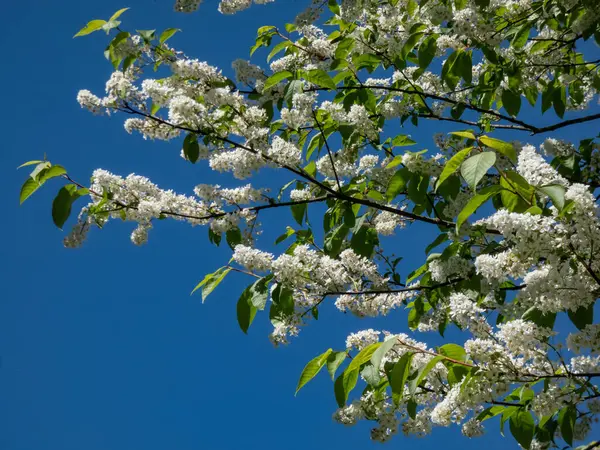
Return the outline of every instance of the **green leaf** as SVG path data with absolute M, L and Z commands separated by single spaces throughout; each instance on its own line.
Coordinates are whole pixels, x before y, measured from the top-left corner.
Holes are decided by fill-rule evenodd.
M 36 166 L 30 174 L 30 177 L 34 179 L 39 182 L 40 180 L 40 174 L 45 171 L 49 168 L 51 167 L 51 163 L 47 161 L 44 161 Z
M 336 86 L 333 80 L 328 73 L 320 69 L 312 69 L 314 70 L 306 71 L 302 72 L 304 78 L 311 83 L 321 87 L 333 90 Z
M 292 101 L 294 94 L 303 92 L 304 82 L 300 80 L 291 80 L 285 88 L 284 93 L 284 99 L 287 104 L 291 107 Z
M 175 34 L 179 31 L 181 31 L 180 29 L 174 28 L 169 28 L 164 30 L 161 34 L 159 38 L 159 43 L 162 44 L 172 37 Z
M 348 355 L 346 351 L 334 351 L 328 356 L 327 361 L 327 369 L 333 381 L 335 378 L 335 374 L 340 365 L 347 359 Z
M 413 173 L 409 181 L 407 193 L 410 200 L 411 200 L 417 205 L 429 204 L 427 198 L 427 193 L 429 186 L 429 175 L 422 175 L 418 173 Z
M 549 40 L 547 41 L 543 40 L 545 41 L 536 41 L 529 49 L 529 53 L 533 54 L 541 52 L 545 50 L 552 45 L 553 45 L 554 41 Z
M 476 140 L 476 136 L 471 132 L 465 131 L 459 131 L 455 132 L 452 132 L 449 134 L 465 138 L 467 139 Z
M 451 90 L 455 90 L 456 86 L 460 80 L 459 77 L 454 74 L 452 69 L 457 60 L 460 55 L 461 51 L 454 51 L 448 58 L 444 63 L 442 69 L 441 76 L 443 81 L 449 86 Z
M 468 202 L 463 209 L 459 214 L 457 219 L 456 226 L 457 232 L 464 222 L 482 205 L 488 200 L 492 197 L 500 192 L 503 188 L 497 185 L 493 185 L 495 186 L 490 186 L 483 189 Z
M 408 378 L 410 371 L 413 354 L 409 352 L 404 354 L 394 365 L 390 373 L 390 386 L 393 394 L 395 394 L 398 399 L 402 398 L 404 391 L 404 387 Z
M 534 197 L 534 189 L 521 175 L 514 171 L 505 171 L 500 178 L 500 186 L 504 188 L 501 194 L 503 203 L 509 211 L 522 213 L 529 209 L 535 202 Z
M 196 135 L 190 132 L 185 138 L 183 144 L 183 149 L 185 157 L 192 163 L 196 163 L 199 157 L 200 151 L 199 144 L 198 144 Z
M 480 421 L 481 422 L 494 417 L 500 414 L 504 411 L 505 407 L 503 406 L 496 405 L 486 409 L 478 415 L 476 420 Z
M 343 385 L 345 394 L 347 399 L 351 391 L 353 390 L 357 383 L 359 375 L 359 369 L 357 369 L 350 371 L 347 368 L 343 375 Z
M 435 240 L 426 247 L 425 252 L 426 256 L 430 251 L 436 247 L 449 239 L 448 235 L 445 233 L 441 233 L 443 234 L 438 235 Z
M 575 424 L 577 417 L 577 411 L 575 406 L 569 406 L 560 410 L 558 417 L 558 422 L 563 439 L 571 446 L 573 445 L 573 432 Z
M 429 65 L 435 56 L 437 52 L 437 38 L 433 36 L 430 36 L 423 40 L 419 47 L 418 51 L 418 55 L 419 67 L 426 69 Z
M 36 165 L 45 163 L 45 161 L 37 160 L 32 160 L 34 161 L 29 161 L 18 166 L 17 169 L 32 165 Z
M 280 82 L 286 79 L 294 77 L 292 73 L 288 71 L 282 71 L 274 74 L 265 80 L 263 91 L 266 91 L 276 85 Z
M 370 360 L 372 365 L 378 370 L 379 370 L 382 360 L 389 350 L 391 350 L 397 342 L 397 338 L 395 336 L 389 338 L 382 343 L 375 351 L 372 355 Z
M 291 41 L 286 40 L 277 44 L 272 50 L 269 54 L 267 58 L 267 62 L 268 62 L 278 53 L 293 44 L 292 43 Z
M 358 371 L 360 366 L 364 364 L 370 360 L 374 353 L 382 344 L 381 342 L 376 342 L 364 348 L 354 357 L 345 372 L 350 372 L 355 370 Z
M 151 29 L 153 30 L 136 30 L 143 39 L 148 42 L 153 40 L 155 37 L 155 29 Z
M 73 36 L 74 38 L 77 37 L 86 35 L 99 30 L 108 22 L 104 20 L 93 20 L 89 22 L 88 22 L 86 26 L 81 29 L 78 33 Z
M 478 138 L 484 145 L 497 151 L 508 158 L 515 163 L 517 162 L 517 157 L 515 149 L 513 145 L 498 139 L 492 138 L 485 136 Z
M 20 205 L 35 192 L 41 185 L 38 181 L 30 177 L 29 177 L 22 186 L 20 193 Z
M 568 315 L 572 322 L 579 330 L 583 330 L 587 325 L 593 324 L 594 311 L 593 304 L 586 307 L 588 308 L 579 307 L 576 311 L 568 310 Z
M 552 96 L 552 101 L 556 114 L 561 118 L 563 118 L 566 108 L 566 88 L 563 84 L 559 87 L 555 87 Z
M 290 206 L 290 207 L 294 220 L 301 226 L 303 222 L 306 214 L 307 209 L 307 205 L 305 204 L 297 204 Z
M 347 370 L 342 373 L 336 380 L 334 384 L 334 389 L 335 397 L 339 407 L 342 407 L 346 404 L 349 394 L 355 386 L 357 382 L 360 370 L 356 369 L 350 372 Z
M 350 243 L 353 250 L 358 254 L 367 258 L 371 258 L 373 254 L 375 246 L 379 243 L 378 233 L 375 229 L 367 226 L 362 226 L 358 231 L 354 232 Z
M 436 192 L 439 187 L 445 180 L 456 172 L 473 148 L 471 147 L 461 150 L 450 158 L 445 165 L 440 176 L 437 181 L 436 186 Z
M 460 383 L 464 378 L 468 376 L 470 372 L 470 368 L 465 366 L 449 362 L 448 365 L 448 373 L 447 378 L 450 385 L 454 385 Z
M 410 146 L 416 144 L 416 142 L 409 137 L 411 136 L 405 135 L 397 135 L 392 141 L 391 143 L 393 147 Z
M 462 51 L 457 58 L 452 68 L 452 73 L 461 77 L 462 77 L 467 84 L 471 84 L 472 80 L 472 55 L 471 51 Z
M 40 185 L 53 178 L 61 176 L 67 173 L 66 169 L 60 165 L 54 165 L 39 173 L 38 180 L 40 183 Z
M 266 34 L 269 34 L 274 33 L 277 27 L 275 26 L 269 25 L 271 26 L 264 26 L 260 27 L 257 31 L 257 37 L 259 37 Z
M 529 37 L 531 26 L 529 22 L 528 22 L 521 26 L 514 36 L 511 43 L 512 47 L 519 49 L 523 48 L 527 41 Z
M 423 274 L 428 270 L 428 267 L 427 262 L 420 267 L 409 274 L 407 279 L 406 282 L 407 284 L 412 282 L 412 281 L 416 279 Z
M 82 195 L 84 195 L 83 190 L 86 194 L 88 191 L 83 189 L 78 191 L 77 187 L 74 185 L 67 185 L 60 189 L 52 204 L 52 215 L 54 223 L 60 230 L 70 215 L 73 202 Z
M 328 0 L 328 6 L 330 10 L 334 15 L 338 15 L 340 14 L 340 10 L 339 5 L 338 5 L 336 0 Z
M 242 235 L 240 230 L 238 227 L 227 230 L 226 235 L 226 240 L 231 249 L 234 250 L 236 246 L 242 242 Z
M 279 236 L 275 242 L 275 244 L 278 244 L 282 242 L 291 236 L 295 233 L 295 230 L 292 228 L 288 226 L 286 231 L 287 232 Z
M 429 361 L 425 366 L 420 369 L 418 375 L 411 382 L 409 387 L 411 394 L 414 394 L 417 388 L 429 373 L 437 364 L 445 359 L 443 356 L 436 356 Z
M 135 55 L 130 55 L 126 57 L 123 63 L 122 70 L 124 72 L 126 72 L 129 67 L 137 60 L 137 56 Z
M 417 404 L 415 400 L 411 399 L 407 402 L 407 412 L 409 416 L 412 420 L 416 418 L 416 412 L 418 404 Z
M 324 243 L 324 249 L 326 253 L 331 256 L 336 256 L 340 253 L 342 245 L 350 229 L 348 226 L 342 223 L 332 230 L 325 236 Z
M 367 384 L 371 386 L 376 387 L 381 383 L 381 376 L 380 371 L 371 365 L 367 365 L 362 369 L 361 374 L 362 378 L 366 381 Z
M 109 20 L 109 22 L 111 22 L 117 20 L 120 16 L 121 15 L 130 8 L 126 7 L 127 8 L 123 8 L 114 13 Z
M 496 162 L 496 154 L 493 152 L 482 152 L 470 157 L 463 162 L 461 166 L 461 174 L 469 186 L 474 190 L 476 190 L 476 186 L 488 171 Z
M 504 426 L 505 422 L 509 420 L 510 417 L 518 411 L 518 408 L 514 406 L 508 406 L 510 407 L 506 407 L 502 413 L 500 424 L 500 432 L 503 437 L 504 435 Z
M 206 275 L 204 279 L 194 288 L 190 295 L 191 295 L 198 289 L 202 288 L 202 302 L 206 301 L 205 300 L 214 290 L 231 270 L 229 267 L 225 266 L 218 269 L 213 273 Z
M 356 71 L 361 69 L 364 68 L 370 73 L 374 71 L 378 67 L 381 62 L 381 58 L 371 53 L 364 53 L 359 55 L 352 58 L 353 63 L 356 67 Z
M 537 189 L 549 197 L 552 201 L 555 207 L 560 211 L 564 208 L 565 202 L 565 188 L 561 185 L 548 185 L 537 188 Z
M 329 356 L 333 350 L 330 348 L 322 354 L 316 357 L 309 362 L 304 368 L 300 376 L 296 390 L 296 395 L 300 389 L 315 377 L 325 364 Z
M 552 105 L 552 102 L 555 88 L 553 83 L 549 83 L 546 87 L 542 92 L 542 99 L 541 106 L 542 114 L 548 110 Z
M 556 317 L 556 313 L 544 313 L 535 307 L 531 307 L 523 314 L 522 319 L 530 321 L 541 327 L 546 327 L 552 329 L 554 325 Z
M 517 412 L 511 415 L 509 419 L 510 430 L 513 436 L 522 447 L 529 449 L 535 430 L 535 424 L 531 413 L 520 407 Z
M 403 59 L 404 60 L 413 49 L 418 42 L 424 34 L 424 33 L 420 31 L 415 33 L 409 36 L 409 37 L 406 41 L 401 51 L 401 59 Z
M 273 277 L 271 274 L 260 279 L 253 283 L 250 289 L 250 301 L 253 306 L 258 310 L 264 310 L 266 306 L 267 302 L 268 294 L 268 285 Z
M 238 324 L 244 333 L 248 333 L 247 332 L 250 326 L 253 321 L 257 311 L 257 308 L 252 304 L 250 300 L 252 295 L 251 291 L 252 285 L 250 285 L 244 290 L 239 299 L 236 306 Z
M 502 102 L 505 109 L 510 115 L 514 117 L 518 115 L 521 107 L 521 98 L 520 94 L 514 92 L 508 89 L 504 89 L 502 93 Z
M 401 192 L 405 190 L 408 179 L 410 175 L 408 169 L 402 168 L 395 172 L 395 174 L 390 178 L 386 192 L 386 199 L 390 202 Z
M 439 353 L 445 356 L 454 360 L 461 361 L 466 361 L 466 351 L 459 345 L 450 343 L 444 345 L 439 348 Z

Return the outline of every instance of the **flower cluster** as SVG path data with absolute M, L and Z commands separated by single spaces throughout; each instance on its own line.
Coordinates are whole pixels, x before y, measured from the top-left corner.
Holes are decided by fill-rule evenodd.
M 64 246 L 80 247 L 90 230 L 116 218 L 136 224 L 130 239 L 136 246 L 145 243 L 156 221 L 169 218 L 209 228 L 210 241 L 218 246 L 222 239 L 234 250 L 230 262 L 206 280 L 208 295 L 229 271 L 252 278 L 237 311 L 243 329 L 259 310 L 266 309 L 273 328 L 269 337 L 275 345 L 287 344 L 324 307 L 363 318 L 392 315 L 393 321 L 404 315 L 413 333 L 459 328 L 463 341 L 434 348 L 407 335 L 367 329 L 348 335 L 344 348 L 319 360 L 331 373 L 348 364 L 336 382 L 336 398 L 341 406 L 334 414 L 335 421 L 350 426 L 364 420 L 372 421 L 371 439 L 384 443 L 397 434 L 425 436 L 436 426 L 458 425 L 467 438 L 482 436 L 486 418 L 501 412 L 512 426 L 521 418 L 536 430 L 530 448 L 545 448 L 566 433 L 550 428 L 558 418 L 577 410 L 571 432 L 575 440 L 586 438 L 599 411 L 597 379 L 600 375 L 600 325 L 593 323 L 593 311 L 600 292 L 600 226 L 597 189 L 600 184 L 600 145 L 595 137 L 574 143 L 544 134 L 597 118 L 593 115 L 562 120 L 567 111 L 590 108 L 599 91 L 597 64 L 587 64 L 578 42 L 598 34 L 599 12 L 583 0 L 535 2 L 528 0 L 453 1 L 407 1 L 341 0 L 339 6 L 330 2 L 332 34 L 314 23 L 325 11 L 323 3 L 315 2 L 284 29 L 261 27 L 253 50 L 271 46 L 265 67 L 238 58 L 232 65 L 235 81 L 217 67 L 167 46 L 163 35 L 119 33 L 106 52 L 115 69 L 101 94 L 81 89 L 76 98 L 81 107 L 97 115 L 125 113 L 124 129 L 150 140 L 177 141 L 183 159 L 215 171 L 188 196 L 164 189 L 136 174 L 123 177 L 99 169 L 94 172 L 88 192 L 67 175 L 69 201 L 87 192 L 92 201 L 84 206 Z M 419 223 L 433 227 L 437 235 L 426 250 L 427 261 L 407 276 L 402 262 L 408 230 Z M 275 241 L 288 247 L 279 251 L 261 244 L 258 217 L 288 207 L 296 223 Z M 436 151 L 416 150 L 408 134 L 397 134 L 397 128 L 423 123 L 453 123 L 462 130 L 446 135 L 431 128 Z M 522 98 L 556 112 L 562 121 L 545 127 L 519 119 Z M 532 144 L 499 141 L 490 133 L 505 129 L 545 136 Z M 270 0 L 219 0 L 219 12 L 229 15 Z M 175 11 L 190 12 L 198 10 L 201 0 L 175 0 Z M 42 162 L 29 177 L 40 187 L 49 169 Z M 560 334 L 554 324 L 565 318 L 576 328 Z M 228 188 L 231 179 L 253 179 L 260 170 L 263 178 Z M 358 382 L 368 385 L 357 399 L 348 396 Z

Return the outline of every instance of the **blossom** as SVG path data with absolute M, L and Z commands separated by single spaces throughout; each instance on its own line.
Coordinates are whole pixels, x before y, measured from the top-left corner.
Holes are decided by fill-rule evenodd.
M 266 154 L 279 164 L 290 166 L 295 166 L 299 164 L 301 160 L 301 151 L 293 144 L 286 141 L 278 136 L 273 139 L 272 145 Z
M 429 270 L 434 281 L 441 282 L 445 282 L 454 278 L 458 279 L 466 277 L 469 272 L 471 272 L 473 266 L 471 262 L 458 256 L 452 256 L 447 259 L 442 259 L 440 258 L 432 260 L 429 264 Z
M 559 175 L 555 169 L 550 166 L 536 151 L 535 147 L 528 145 L 522 148 L 518 156 L 517 172 L 523 176 L 530 184 L 535 185 L 560 184 L 566 186 L 568 183 L 563 177 Z
M 234 250 L 233 259 L 239 264 L 251 271 L 267 271 L 271 269 L 274 256 L 270 253 L 264 252 L 238 243 Z
M 175 3 L 174 9 L 178 12 L 190 13 L 196 11 L 198 8 L 201 2 L 201 0 L 176 0 Z
M 534 145 L 513 141 L 516 162 L 495 145 L 496 163 L 474 192 L 459 175 L 458 151 L 477 152 L 487 144 L 481 134 L 505 127 L 539 133 L 568 126 L 569 119 L 548 127 L 531 126 L 495 110 L 501 102 L 510 110 L 506 95 L 548 92 L 548 86 L 568 86 L 565 110 L 585 109 L 598 94 L 597 72 L 569 47 L 540 44 L 589 35 L 599 13 L 578 0 L 554 1 L 552 14 L 572 11 L 573 18 L 547 27 L 547 13 L 531 14 L 532 0 L 492 0 L 485 5 L 442 1 L 389 3 L 342 0 L 328 24 L 340 27 L 333 34 L 317 25 L 324 6 L 317 2 L 298 15 L 284 37 L 276 28 L 263 27 L 256 45 L 277 45 L 268 68 L 239 59 L 232 62 L 235 84 L 218 67 L 136 34 L 111 45 L 109 59 L 126 61 L 109 76 L 102 96 L 85 89 L 76 94 L 79 105 L 96 115 L 125 113 L 124 130 L 152 140 L 178 140 L 182 158 L 216 172 L 191 186 L 193 196 L 162 188 L 142 175 L 120 176 L 101 169 L 94 171 L 89 190 L 90 199 L 63 244 L 78 248 L 92 228 L 101 228 L 116 219 L 132 223 L 131 243 L 142 246 L 157 220 L 169 219 L 209 227 L 210 242 L 218 244 L 225 233 L 232 248 L 231 268 L 270 283 L 270 339 L 275 346 L 286 344 L 327 305 L 363 319 L 384 316 L 398 309 L 406 310 L 412 332 L 440 331 L 456 325 L 462 333 L 452 348 L 464 358 L 447 358 L 445 348 L 432 348 L 412 336 L 369 328 L 349 335 L 339 355 L 352 357 L 375 343 L 385 352 L 361 362 L 360 382 L 394 381 L 394 370 L 406 369 L 405 386 L 371 386 L 334 412 L 334 421 L 350 426 L 369 419 L 372 440 L 386 442 L 399 432 L 424 437 L 435 426 L 457 425 L 468 438 L 484 433 L 479 413 L 491 403 L 513 401 L 506 393 L 531 382 L 536 395 L 524 406 L 539 418 L 575 406 L 580 413 L 573 429 L 574 439 L 585 438 L 600 407 L 596 399 L 584 397 L 597 390 L 595 374 L 600 370 L 600 325 L 592 323 L 566 333 L 541 319 L 568 316 L 573 320 L 596 304 L 598 293 L 600 222 L 596 187 L 600 181 L 600 143 L 582 136 L 579 143 L 546 136 Z M 413 284 L 402 241 L 397 255 L 386 251 L 387 238 L 408 224 L 404 211 L 412 212 L 410 223 L 427 222 L 440 228 L 441 255 L 429 253 Z M 292 202 L 310 203 L 310 220 L 301 220 L 300 229 L 286 228 L 291 246 L 274 254 L 259 247 L 262 228 L 257 219 Z M 506 181 L 506 174 L 516 171 L 532 188 L 527 195 L 528 210 L 512 203 L 504 190 L 479 209 L 483 219 L 456 230 L 442 222 L 456 222 L 467 205 Z M 428 124 L 456 121 L 473 129 L 448 135 L 434 126 L 430 133 L 439 152 L 397 150 L 410 141 L 395 137 L 398 127 L 434 118 Z M 220 0 L 218 9 L 222 14 L 233 14 L 269 0 Z M 536 38 L 516 47 L 514 36 L 524 16 Z M 191 12 L 199 8 L 200 0 L 175 0 L 175 11 Z M 391 200 L 390 183 L 398 172 L 406 186 Z M 474 64 L 453 63 L 461 73 L 445 73 L 453 58 L 474 57 Z M 498 72 L 498 60 L 505 67 L 519 67 L 518 79 Z M 212 176 L 249 180 L 240 185 L 217 184 Z M 429 47 L 437 69 L 427 70 L 422 60 Z M 454 172 L 439 190 L 435 179 L 452 168 Z M 319 232 L 313 211 L 325 215 L 324 233 Z M 539 432 L 532 449 L 548 447 Z M 411 55 L 406 68 L 396 62 L 408 50 Z M 272 198 L 266 195 L 281 181 L 283 188 Z M 323 76 L 324 72 L 334 79 L 335 91 Z M 162 78 L 152 78 L 149 62 Z M 420 202 L 414 191 L 428 196 Z M 463 105 L 470 117 L 460 117 Z M 270 174 L 289 173 L 287 179 Z
M 396 228 L 400 227 L 404 227 L 406 223 L 405 219 L 400 215 L 386 210 L 387 211 L 382 211 L 375 217 L 374 222 L 375 228 L 379 234 L 383 235 L 388 236 L 393 234 Z M 400 210 L 404 210 L 403 206 Z
M 379 338 L 380 332 L 372 329 L 364 330 L 349 335 L 346 340 L 346 348 L 349 349 L 354 348 L 359 351 L 368 346 L 374 343 L 378 342 Z
M 462 434 L 469 438 L 482 436 L 485 431 L 481 422 L 474 417 L 463 424 L 462 429 Z

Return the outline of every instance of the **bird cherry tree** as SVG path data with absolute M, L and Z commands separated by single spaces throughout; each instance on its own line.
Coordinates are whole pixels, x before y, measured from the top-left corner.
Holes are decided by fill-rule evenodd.
M 220 69 L 169 46 L 176 29 L 127 31 L 121 23 L 122 9 L 107 20 L 92 20 L 76 36 L 104 30 L 110 37 L 104 55 L 115 68 L 101 97 L 84 89 L 76 97 L 82 107 L 97 115 L 123 115 L 125 131 L 152 140 L 173 141 L 186 161 L 225 173 L 224 179 L 251 180 L 232 188 L 199 184 L 188 194 L 168 190 L 139 175 L 122 176 L 97 168 L 89 183 L 46 160 L 25 163 L 35 167 L 21 189 L 21 203 L 51 178 L 64 182 L 51 206 L 54 223 L 62 229 L 79 197 L 87 199 L 64 243 L 69 248 L 81 246 L 90 231 L 104 228 L 113 219 L 137 224 L 130 238 L 135 245 L 144 244 L 156 220 L 176 220 L 207 228 L 210 243 L 232 247 L 231 262 L 206 276 L 195 288 L 205 299 L 233 270 L 247 275 L 250 282 L 237 301 L 237 322 L 245 333 L 259 311 L 267 311 L 274 328 L 269 338 L 276 345 L 289 343 L 326 307 L 364 317 L 384 316 L 395 310 L 406 317 L 411 334 L 367 329 L 348 336 L 343 347 L 333 345 L 306 365 L 297 384 L 299 390 L 326 366 L 339 407 L 333 418 L 344 425 L 373 421 L 371 439 L 384 442 L 398 434 L 425 436 L 436 426 L 461 426 L 465 437 L 478 437 L 491 417 L 525 449 L 572 446 L 586 439 L 600 411 L 600 325 L 593 320 L 594 306 L 600 292 L 600 228 L 597 190 L 600 186 L 600 136 L 581 135 L 600 119 L 597 106 L 600 89 L 600 11 L 595 0 L 317 0 L 290 23 L 260 28 L 249 55 L 269 52 L 265 66 L 242 60 L 232 61 L 236 79 L 225 77 Z M 407 276 L 401 275 L 390 247 L 427 227 L 439 234 L 425 250 L 427 258 Z M 258 215 L 265 209 L 283 211 L 292 223 L 276 239 L 277 253 L 266 252 Z M 444 121 L 456 131 L 434 135 L 435 151 L 411 151 L 415 143 L 405 131 L 417 126 L 434 127 Z M 449 327 L 459 328 L 466 340 L 432 348 L 417 337 L 428 332 L 444 334 Z M 252 0 L 222 0 L 219 10 L 227 15 L 249 7 Z M 199 0 L 177 0 L 175 9 L 188 13 L 198 8 Z M 267 172 L 275 170 L 286 182 L 273 191 Z M 569 141 L 552 137 L 569 128 Z

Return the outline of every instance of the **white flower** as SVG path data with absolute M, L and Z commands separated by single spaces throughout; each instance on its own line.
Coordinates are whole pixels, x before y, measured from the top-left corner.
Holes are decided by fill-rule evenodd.
M 584 348 L 590 349 L 591 353 L 596 353 L 600 352 L 600 324 L 588 324 L 584 329 L 576 333 L 571 333 L 567 338 L 567 345 L 569 349 L 577 353 L 578 353 Z
M 303 189 L 294 189 L 290 191 L 290 199 L 293 201 L 303 201 L 310 200 L 313 196 L 310 187 L 309 188 L 308 186 Z
M 455 293 L 450 296 L 449 306 L 450 316 L 459 326 L 469 329 L 475 336 L 483 336 L 491 334 L 491 328 L 483 315 L 486 311 L 482 308 L 481 308 L 468 296 L 462 293 Z
M 443 400 L 434 407 L 431 413 L 431 421 L 436 424 L 443 426 L 448 426 L 453 422 L 459 422 L 464 418 L 468 411 L 460 400 L 460 395 L 461 385 L 456 383 L 448 392 Z
M 430 419 L 431 409 L 427 408 L 422 410 L 417 413 L 414 419 L 409 417 L 406 422 L 402 423 L 402 430 L 405 435 L 415 435 L 418 437 L 423 437 L 431 433 L 432 427 L 432 423 Z
M 399 227 L 405 227 L 406 223 L 405 219 L 401 215 L 393 213 L 389 211 L 381 211 L 375 218 L 373 222 L 378 233 L 382 235 L 388 236 L 394 234 L 395 229 Z M 405 206 L 403 205 L 399 210 L 404 210 Z M 387 205 L 394 207 L 393 205 Z
M 478 420 L 474 418 L 470 419 L 462 425 L 462 434 L 469 438 L 482 436 L 485 432 L 482 423 Z
M 539 393 L 533 398 L 531 406 L 533 412 L 539 417 L 551 415 L 560 409 L 570 401 L 569 396 L 564 393 L 561 388 L 555 385 L 550 385 L 547 389 Z
M 274 257 L 271 253 L 264 252 L 256 249 L 239 244 L 234 249 L 233 259 L 239 264 L 243 266 L 250 271 L 267 271 L 271 270 L 272 264 Z
M 431 278 L 437 282 L 445 282 L 451 279 L 458 279 L 466 277 L 472 270 L 473 266 L 471 262 L 458 256 L 452 256 L 444 260 L 440 258 L 430 261 L 429 266 L 429 270 L 431 273 Z
M 351 426 L 356 424 L 360 420 L 364 418 L 364 412 L 361 406 L 361 401 L 353 401 L 351 404 L 338 409 L 333 416 L 334 421 L 347 426 Z
M 131 237 L 131 241 L 136 245 L 142 245 L 146 243 L 148 238 L 148 231 L 153 226 L 150 223 L 146 224 L 139 224 L 137 228 L 132 232 Z
M 563 177 L 559 175 L 555 169 L 550 166 L 536 151 L 535 147 L 526 144 L 521 150 L 518 156 L 517 172 L 523 176 L 530 184 L 538 186 L 550 184 L 560 184 L 564 186 L 568 186 L 568 183 Z
M 600 356 L 577 356 L 572 358 L 569 365 L 571 372 L 576 374 L 595 373 L 600 372 Z
M 82 108 L 85 108 L 95 114 L 102 114 L 105 108 L 101 99 L 93 94 L 88 90 L 80 90 L 77 96 L 77 100 Z
M 176 0 L 175 3 L 174 9 L 178 12 L 190 13 L 196 11 L 199 7 L 201 0 Z
M 301 151 L 293 144 L 277 136 L 273 140 L 272 144 L 267 153 L 267 155 L 280 164 L 290 166 L 297 166 L 301 161 Z
M 379 341 L 379 336 L 381 332 L 371 329 L 367 329 L 349 335 L 346 340 L 346 349 L 355 349 L 359 351 L 368 346 Z

